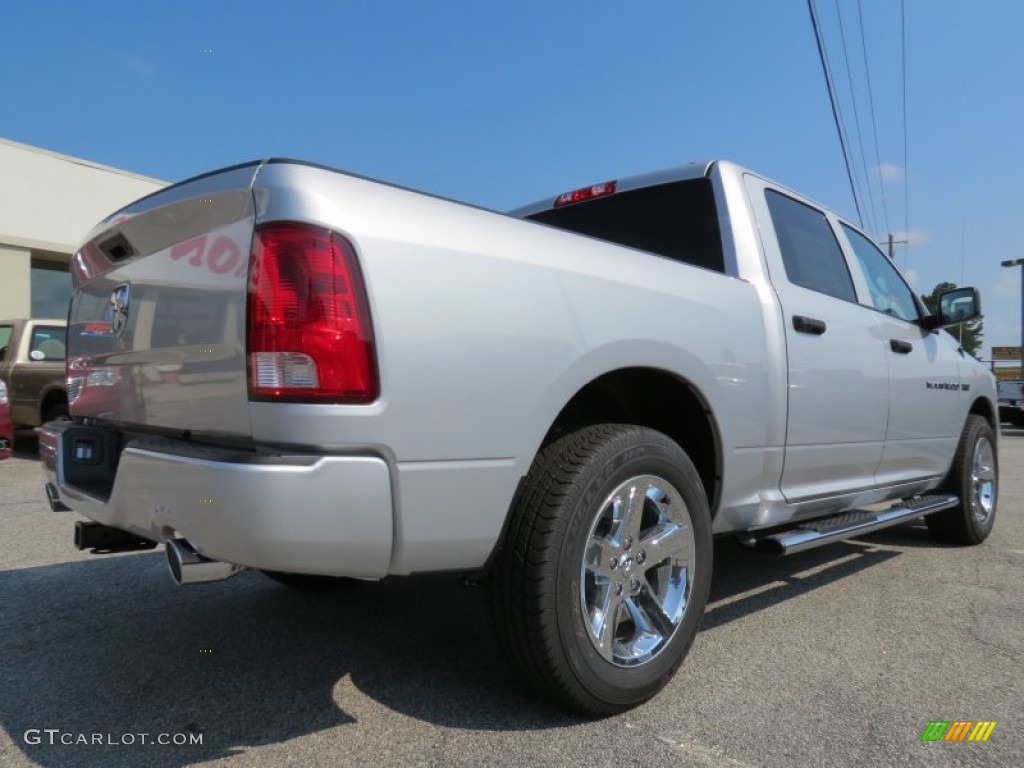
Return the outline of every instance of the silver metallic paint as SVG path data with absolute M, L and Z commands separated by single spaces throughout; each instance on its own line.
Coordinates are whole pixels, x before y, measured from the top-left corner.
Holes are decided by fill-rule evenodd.
M 186 460 L 128 448 L 109 505 L 60 484 L 62 497 L 94 519 L 145 533 L 174 528 L 210 557 L 256 567 L 361 576 L 474 567 L 484 564 L 501 530 L 513 493 L 558 413 L 579 390 L 603 374 L 626 368 L 656 368 L 689 385 L 707 407 L 720 443 L 722 485 L 714 525 L 716 533 L 763 527 L 934 488 L 953 456 L 944 436 L 961 425 L 974 396 L 996 402 L 992 378 L 970 361 L 956 360 L 948 375 L 973 382 L 972 397 L 945 397 L 923 464 L 892 451 L 893 474 L 874 476 L 884 453 L 889 378 L 885 355 L 867 350 L 872 341 L 887 344 L 876 313 L 853 303 L 843 309 L 848 336 L 865 355 L 854 360 L 835 334 L 789 361 L 788 321 L 798 306 L 820 309 L 784 279 L 770 222 L 752 189 L 781 188 L 730 163 L 697 164 L 619 182 L 619 189 L 705 175 L 712 181 L 720 211 L 728 274 L 721 274 L 499 214 L 316 166 L 276 161 L 208 175 L 145 199 L 112 217 L 89 237 L 94 245 L 118 231 L 146 256 L 121 264 L 97 263 L 82 271 L 82 293 L 106 296 L 120 282 L 131 281 L 134 305 L 130 342 L 85 364 L 122 367 L 140 386 L 119 414 L 121 421 L 224 433 L 292 453 L 320 457 L 310 469 L 234 467 L 227 462 Z M 256 223 L 294 219 L 329 227 L 352 241 L 364 272 L 377 345 L 382 395 L 366 406 L 249 403 L 244 390 L 244 276 L 185 269 L 191 258 L 170 259 L 170 250 L 184 239 L 214 232 L 246 250 Z M 154 311 L 163 296 L 178 291 L 224 307 L 221 323 L 195 342 L 159 348 L 151 343 Z M 217 513 L 188 511 L 198 489 L 224 499 Z M 911 395 L 898 389 L 891 408 L 903 407 Z M 779 486 L 785 470 L 790 500 Z M 850 266 L 861 294 L 864 279 Z M 949 366 L 946 351 L 935 366 Z

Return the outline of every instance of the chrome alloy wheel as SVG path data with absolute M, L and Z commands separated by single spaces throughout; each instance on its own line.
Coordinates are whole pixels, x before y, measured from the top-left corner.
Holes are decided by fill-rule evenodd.
M 971 496 L 970 501 L 971 511 L 978 523 L 984 523 L 991 514 L 994 508 L 997 489 L 994 452 L 990 441 L 982 435 L 975 443 L 971 468 Z
M 583 555 L 580 586 L 580 606 L 591 642 L 604 659 L 618 666 L 636 666 L 650 661 L 666 646 L 682 620 L 689 601 L 695 562 L 695 541 L 690 514 L 677 489 L 663 478 L 642 474 L 624 481 L 604 500 L 590 529 Z

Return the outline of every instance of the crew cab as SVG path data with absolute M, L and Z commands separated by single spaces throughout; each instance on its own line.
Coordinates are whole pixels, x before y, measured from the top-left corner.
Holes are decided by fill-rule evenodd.
M 20 319 L 0 320 L 0 379 L 7 385 L 11 416 L 17 428 L 36 427 L 47 421 L 65 418 L 68 412 L 65 378 L 65 351 L 66 321 L 62 319 Z
M 75 257 L 67 374 L 85 383 L 66 423 L 47 423 L 40 434 L 48 497 L 90 518 L 75 529 L 78 546 L 113 551 L 163 544 L 176 582 L 214 581 L 251 567 L 293 586 L 441 571 L 481 571 L 489 591 L 498 638 L 527 681 L 569 707 L 592 713 L 618 712 L 648 699 L 666 684 L 694 641 L 711 585 L 712 536 L 728 534 L 769 553 L 795 552 L 925 516 L 938 539 L 974 545 L 988 537 L 996 517 L 998 420 L 994 376 L 938 329 L 980 316 L 980 296 L 970 287 L 944 293 L 932 315 L 869 236 L 848 221 L 788 188 L 724 160 L 594 184 L 502 214 L 302 162 L 272 158 L 186 180 L 138 201 L 98 224 Z M 89 406 L 89 387 L 118 393 Z

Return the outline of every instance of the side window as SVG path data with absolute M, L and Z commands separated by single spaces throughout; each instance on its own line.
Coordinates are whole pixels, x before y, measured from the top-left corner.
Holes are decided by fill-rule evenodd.
M 856 302 L 855 290 L 844 256 L 828 221 L 822 212 L 772 190 L 766 190 L 766 200 L 779 243 L 787 278 L 791 283 L 847 301 Z
M 0 326 L 0 361 L 4 360 L 7 354 L 12 332 L 12 326 Z
M 29 355 L 30 359 L 34 361 L 65 361 L 66 346 L 65 341 L 66 332 L 64 328 L 56 327 L 35 327 L 32 332 Z
M 889 315 L 911 322 L 917 321 L 919 317 L 917 306 L 911 291 L 892 264 L 873 243 L 856 231 L 844 224 L 843 230 L 851 245 L 869 286 L 871 301 L 874 308 Z

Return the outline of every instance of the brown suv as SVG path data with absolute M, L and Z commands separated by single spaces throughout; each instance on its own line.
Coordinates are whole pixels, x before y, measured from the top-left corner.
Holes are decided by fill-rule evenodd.
M 68 405 L 65 380 L 66 320 L 57 319 L 17 319 L 0 321 L 0 379 L 6 383 L 10 399 L 11 417 L 16 427 L 35 427 L 47 421 L 68 417 Z

